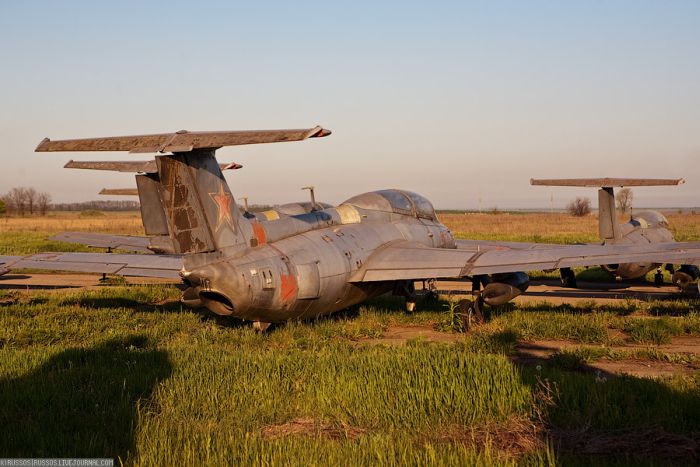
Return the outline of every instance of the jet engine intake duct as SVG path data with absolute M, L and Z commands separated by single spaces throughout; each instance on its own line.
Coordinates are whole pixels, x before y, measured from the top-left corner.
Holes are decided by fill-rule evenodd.
M 493 274 L 490 278 L 490 282 L 486 285 L 481 293 L 481 297 L 486 304 L 493 306 L 503 305 L 526 291 L 529 285 L 529 276 L 523 272 L 514 272 L 516 273 Z

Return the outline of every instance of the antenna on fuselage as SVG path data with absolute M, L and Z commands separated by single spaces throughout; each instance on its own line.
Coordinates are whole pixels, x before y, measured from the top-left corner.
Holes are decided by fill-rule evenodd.
M 249 212 L 248 199 L 248 197 L 241 197 L 239 198 L 243 201 L 244 207 L 244 211 L 245 213 Z
M 315 198 L 315 186 L 306 186 L 301 188 L 303 190 L 309 190 L 312 209 L 313 210 L 317 210 L 317 206 Z

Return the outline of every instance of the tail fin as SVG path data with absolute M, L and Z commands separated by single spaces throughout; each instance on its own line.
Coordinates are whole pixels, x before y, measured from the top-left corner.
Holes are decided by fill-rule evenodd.
M 621 234 L 619 225 L 616 214 L 616 204 L 614 191 L 614 187 L 651 186 L 664 186 L 679 185 L 685 182 L 684 179 L 642 179 L 620 178 L 594 178 L 590 179 L 530 179 L 531 185 L 548 186 L 591 187 L 599 187 L 598 195 L 599 207 L 599 234 L 601 239 L 606 243 L 614 243 L 621 238 Z
M 248 245 L 252 230 L 247 221 L 243 222 L 242 217 L 215 157 L 213 148 L 156 157 L 161 183 L 161 193 L 165 215 L 176 250 L 185 253 L 198 253 L 209 252 L 230 247 Z
M 281 142 L 298 141 L 331 135 L 329 130 L 318 126 L 308 129 L 247 131 L 200 132 L 181 131 L 170 133 L 134 136 L 78 139 L 52 141 L 46 137 L 34 151 L 41 152 L 66 151 L 128 151 L 132 153 L 161 153 L 172 152 L 172 155 L 157 156 L 156 161 L 157 174 L 160 182 L 159 192 L 167 224 L 176 251 L 183 253 L 204 253 L 232 247 L 242 247 L 257 244 L 252 234 L 252 227 L 249 221 L 243 218 L 237 207 L 214 154 L 216 149 L 226 146 Z M 112 163 L 108 170 L 135 170 L 134 164 Z M 103 168 L 94 163 L 72 163 L 74 167 L 89 168 Z M 153 168 L 148 165 L 135 169 L 149 173 Z M 235 164 L 227 164 L 227 168 L 237 168 Z
M 614 191 L 613 187 L 601 187 L 598 192 L 599 220 L 599 237 L 606 243 L 613 243 L 621 238 L 620 229 L 616 213 L 616 205 Z

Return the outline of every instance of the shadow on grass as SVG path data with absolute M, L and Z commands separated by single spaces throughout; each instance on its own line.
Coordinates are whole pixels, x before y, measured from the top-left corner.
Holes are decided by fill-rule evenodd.
M 138 312 L 155 312 L 176 313 L 190 309 L 183 305 L 178 299 L 166 300 L 162 302 L 154 303 L 149 303 L 145 301 L 128 298 L 118 297 L 89 297 L 83 297 L 67 298 L 60 301 L 60 306 L 75 305 L 82 307 L 97 309 L 110 308 L 124 308 L 131 309 Z
M 557 453 L 558 462 L 567 465 L 593 465 L 610 462 L 621 465 L 661 465 L 696 464 L 700 458 L 700 397 L 698 377 L 664 381 L 648 378 L 618 375 L 599 370 L 573 355 L 519 361 L 523 381 L 531 387 L 545 431 Z
M 136 427 L 138 406 L 147 402 L 158 382 L 169 377 L 172 369 L 167 353 L 151 348 L 146 337 L 135 335 L 127 338 L 110 340 L 92 348 L 77 348 L 65 350 L 53 356 L 36 369 L 21 377 L 0 379 L 0 424 L 4 433 L 0 438 L 0 452 L 7 457 L 101 457 L 125 459 L 134 453 L 134 432 Z

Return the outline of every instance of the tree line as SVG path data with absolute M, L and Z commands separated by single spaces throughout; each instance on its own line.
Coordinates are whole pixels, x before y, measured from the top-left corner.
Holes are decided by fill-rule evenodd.
M 5 213 L 19 215 L 33 214 L 37 213 L 43 215 L 49 210 L 51 202 L 51 195 L 46 192 L 40 192 L 31 187 L 15 187 L 0 197 L 4 205 Z
M 32 187 L 14 187 L 6 193 L 0 196 L 0 215 L 7 214 L 21 216 L 38 214 L 45 215 L 49 210 L 62 211 L 83 211 L 88 210 L 111 211 L 129 211 L 138 210 L 140 206 L 138 202 L 134 201 L 124 201 L 104 200 L 70 203 L 51 203 L 52 198 L 50 194 L 46 192 L 41 192 Z

